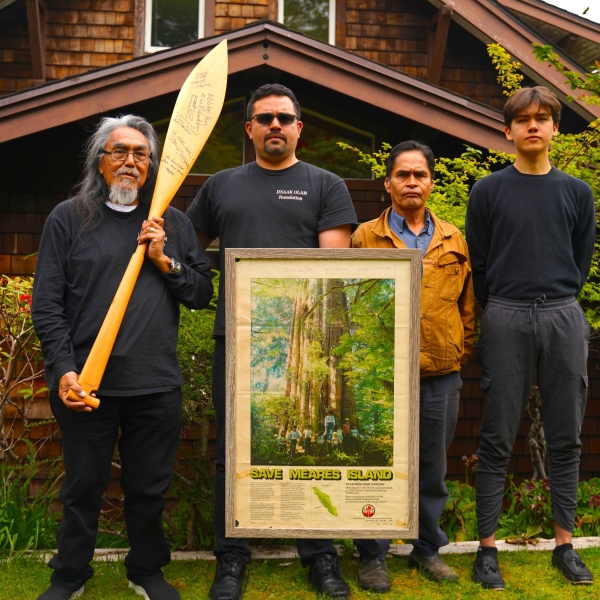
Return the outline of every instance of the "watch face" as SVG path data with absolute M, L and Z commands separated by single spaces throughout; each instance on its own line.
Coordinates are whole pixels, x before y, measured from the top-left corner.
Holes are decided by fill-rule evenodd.
M 171 264 L 172 264 L 171 269 L 171 273 L 179 274 L 181 271 L 181 264 L 178 260 L 174 259 L 172 259 Z

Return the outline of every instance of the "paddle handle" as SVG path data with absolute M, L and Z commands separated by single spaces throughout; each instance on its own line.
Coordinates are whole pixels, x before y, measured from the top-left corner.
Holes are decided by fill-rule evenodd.
M 78 379 L 79 384 L 87 394 L 83 399 L 70 389 L 66 398 L 72 401 L 84 402 L 93 408 L 99 408 L 99 399 L 90 396 L 91 392 L 96 391 L 99 387 L 134 288 L 143 264 L 147 244 L 140 244 L 132 256 L 126 271 L 114 297 L 106 316 Z
M 73 390 L 69 390 L 67 394 L 68 399 L 73 402 L 82 402 L 94 409 L 98 408 L 100 404 L 100 400 L 95 397 L 90 395 L 93 390 L 86 385 L 80 384 L 86 393 L 86 397 L 81 397 L 74 393 Z
M 184 83 L 178 96 L 166 136 L 149 214 L 149 218 L 153 216 L 161 217 L 184 180 L 211 133 L 221 111 L 225 96 L 228 69 L 227 52 L 227 43 L 224 39 L 194 68 Z M 147 245 L 139 245 L 132 257 L 78 380 L 87 395 L 83 399 L 70 390 L 67 397 L 71 400 L 85 402 L 94 408 L 98 407 L 99 401 L 88 394 L 98 389 L 136 282 L 143 263 Z

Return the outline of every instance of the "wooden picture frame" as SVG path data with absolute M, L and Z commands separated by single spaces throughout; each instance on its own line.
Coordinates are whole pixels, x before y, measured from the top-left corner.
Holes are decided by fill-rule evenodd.
M 225 253 L 226 299 L 226 535 L 230 537 L 345 538 L 418 538 L 419 363 L 421 251 L 397 249 L 226 249 Z

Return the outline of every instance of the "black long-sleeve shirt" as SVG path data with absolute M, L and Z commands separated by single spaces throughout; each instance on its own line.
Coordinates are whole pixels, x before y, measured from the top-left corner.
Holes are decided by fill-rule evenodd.
M 92 346 L 131 257 L 137 246 L 137 237 L 148 214 L 148 206 L 138 205 L 132 212 L 117 212 L 105 206 L 103 219 L 97 227 L 78 236 L 82 221 L 75 211 L 72 200 L 66 200 L 53 210 L 45 223 L 40 245 L 33 290 L 32 317 L 35 330 L 41 341 L 48 386 L 57 391 L 60 377 L 68 371 L 80 372 Z M 207 305 L 213 293 L 209 260 L 199 244 L 191 222 L 184 214 L 174 208 L 168 208 L 165 215 L 167 238 L 164 254 L 181 262 L 182 268 L 179 274 L 162 274 L 149 259 L 145 259 L 98 391 L 99 396 L 131 396 L 172 390 L 183 384 L 176 353 L 180 303 L 196 310 Z
M 533 175 L 520 173 L 513 165 L 479 180 L 472 189 L 468 204 L 466 222 L 466 236 L 469 248 L 476 298 L 484 307 L 490 295 L 513 300 L 526 301 L 545 295 L 547 299 L 558 299 L 578 294 L 588 275 L 594 248 L 596 225 L 593 193 L 588 184 L 553 167 L 547 175 Z

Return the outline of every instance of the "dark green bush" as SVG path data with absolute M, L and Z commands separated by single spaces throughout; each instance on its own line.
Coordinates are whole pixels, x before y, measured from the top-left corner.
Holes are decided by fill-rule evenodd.
M 177 500 L 177 507 L 169 514 L 165 514 L 165 530 L 173 549 L 199 550 L 211 548 L 214 544 L 214 532 L 213 517 L 214 509 L 213 456 L 214 450 L 209 444 L 210 423 L 214 416 L 211 391 L 212 383 L 212 358 L 214 347 L 212 335 L 216 311 L 216 295 L 209 306 L 204 310 L 194 311 L 181 307 L 177 354 L 184 381 L 182 388 L 183 396 L 183 414 L 184 438 L 188 436 L 193 439 L 192 445 L 182 444 L 176 462 L 174 475 L 169 495 Z M 215 290 L 218 289 L 218 272 L 213 279 Z

